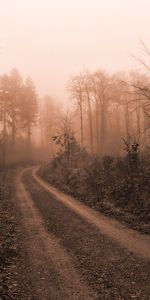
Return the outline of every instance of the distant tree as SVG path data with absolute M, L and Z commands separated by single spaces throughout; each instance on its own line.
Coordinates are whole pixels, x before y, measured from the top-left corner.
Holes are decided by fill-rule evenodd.
M 5 166 L 6 161 L 7 141 L 7 129 L 8 111 L 9 93 L 9 79 L 8 75 L 4 74 L 6 75 L 1 76 L 0 79 L 0 121 L 1 127 L 0 142 L 2 153 L 2 158 L 4 166 Z
M 21 120 L 22 126 L 27 132 L 27 139 L 28 145 L 30 148 L 31 144 L 31 141 L 32 129 L 36 122 L 38 111 L 38 103 L 34 85 L 31 79 L 29 78 L 27 78 L 23 90 L 23 98 L 21 104 Z
M 1 101 L 1 111 L 3 111 L 2 116 L 3 114 L 3 118 L 5 121 L 8 131 L 11 135 L 11 141 L 13 148 L 15 145 L 16 140 L 18 129 L 19 131 L 20 123 L 20 107 L 23 96 L 23 82 L 22 78 L 19 73 L 16 69 L 13 69 L 10 73 L 9 75 L 5 74 L 1 77 L 1 90 L 0 92 L 1 96 L 0 95 Z
M 107 133 L 107 124 L 108 106 L 110 99 L 110 78 L 105 72 L 98 70 L 98 71 L 92 74 L 91 75 L 91 86 L 92 98 L 95 104 L 96 118 L 96 135 L 97 153 L 100 153 L 105 145 Z
M 73 132 L 71 131 L 72 132 L 61 133 L 63 134 L 53 136 L 52 138 L 54 143 L 59 146 L 60 146 L 59 152 L 57 154 L 58 156 L 63 158 L 64 156 L 67 160 L 67 163 L 71 163 L 76 160 L 76 155 L 80 153 L 81 151 L 81 149 L 78 143 L 77 142 Z
M 72 98 L 75 99 L 76 102 L 79 108 L 80 118 L 80 128 L 81 144 L 81 148 L 83 151 L 84 145 L 84 130 L 83 117 L 83 113 L 84 97 L 83 82 L 83 78 L 81 73 L 80 75 L 74 76 L 69 80 L 69 85 L 68 87 Z
M 11 128 L 12 141 L 13 147 L 15 144 L 17 133 L 18 128 L 20 124 L 19 125 L 20 115 L 20 106 L 22 99 L 23 86 L 23 82 L 22 78 L 17 69 L 13 69 L 10 73 L 9 78 L 9 95 L 8 108 L 9 120 L 8 118 L 9 125 Z
M 11 148 L 11 156 L 15 158 L 16 152 L 20 147 L 18 143 L 20 137 L 23 137 L 25 130 L 27 134 L 28 146 L 31 144 L 31 140 L 32 128 L 35 123 L 38 111 L 37 95 L 36 95 L 34 86 L 31 80 L 27 79 L 25 83 L 24 83 L 22 78 L 17 69 L 12 69 L 9 74 L 5 74 L 0 77 L 0 143 L 1 147 L 2 159 L 5 163 L 6 159 L 6 155 L 9 147 L 9 154 Z
M 146 71 L 147 75 L 145 75 L 145 72 L 144 73 L 144 75 L 138 76 L 135 81 L 130 84 L 134 87 L 135 91 L 140 98 L 143 102 L 143 109 L 145 114 L 149 119 L 150 117 L 150 82 L 149 78 L 150 70 L 150 51 L 143 41 L 141 41 L 142 48 L 144 53 L 144 59 L 137 57 L 133 56 L 140 64 L 144 69 L 144 71 Z
M 64 158 L 68 164 L 72 163 L 72 159 L 74 154 L 77 149 L 81 151 L 81 149 L 77 142 L 72 129 L 72 115 L 70 111 L 68 109 L 67 112 L 60 115 L 59 118 L 58 128 L 55 135 L 53 135 L 52 139 L 55 144 L 58 145 L 59 149 L 58 147 L 59 151 L 57 153 L 58 157 Z
M 91 91 L 92 87 L 91 82 L 91 77 L 89 73 L 87 72 L 82 75 L 83 77 L 83 88 L 86 101 L 87 102 L 88 114 L 89 131 L 90 135 L 90 146 L 91 154 L 93 154 L 94 150 L 94 143 L 93 130 L 93 126 L 92 109 L 92 104 Z
M 44 149 L 45 148 L 47 154 L 53 155 L 54 153 L 54 144 L 51 142 L 52 138 L 52 137 L 55 133 L 55 129 L 57 121 L 56 114 L 57 116 L 58 109 L 57 104 L 56 106 L 55 101 L 51 96 L 47 95 L 48 96 L 44 96 L 41 100 L 40 115 L 40 120 L 41 138 L 41 145 Z

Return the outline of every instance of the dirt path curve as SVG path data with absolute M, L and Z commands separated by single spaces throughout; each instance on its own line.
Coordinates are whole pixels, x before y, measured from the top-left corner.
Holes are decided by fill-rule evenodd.
M 92 291 L 89 288 L 74 268 L 70 257 L 65 249 L 60 245 L 59 241 L 53 234 L 49 234 L 45 228 L 43 221 L 34 204 L 30 195 L 25 188 L 22 182 L 22 177 L 24 170 L 18 174 L 16 182 L 17 198 L 18 196 L 22 218 L 22 222 L 24 223 L 26 239 L 26 248 L 28 252 L 30 261 L 31 269 L 30 271 L 32 274 L 31 278 L 34 291 L 34 297 L 32 294 L 31 299 L 80 299 L 84 300 L 93 299 L 97 299 L 97 295 Z
M 33 168 L 32 174 L 35 180 L 46 190 L 55 196 L 57 199 L 59 201 L 71 209 L 90 223 L 96 226 L 101 232 L 101 233 L 105 234 L 118 243 L 121 247 L 125 248 L 139 256 L 146 259 L 150 260 L 150 236 L 145 236 L 133 230 L 127 228 L 117 221 L 113 219 L 108 218 L 101 214 L 96 212 L 92 209 L 83 204 L 69 196 L 59 191 L 41 179 L 37 174 L 37 169 Z
M 25 248 L 28 254 L 27 268 L 24 260 L 25 274 L 30 275 L 31 289 L 31 297 L 26 299 L 37 300 L 50 299 L 62 299 L 66 300 L 70 299 L 127 300 L 133 299 L 140 300 L 146 300 L 150 299 L 150 288 L 149 284 L 150 270 L 149 253 L 145 245 L 149 246 L 149 239 L 123 227 L 118 223 L 103 216 L 90 209 L 84 205 L 51 187 L 37 176 L 35 167 L 25 170 L 18 175 L 16 184 L 17 192 L 16 202 L 19 202 L 24 228 L 23 234 L 25 238 Z

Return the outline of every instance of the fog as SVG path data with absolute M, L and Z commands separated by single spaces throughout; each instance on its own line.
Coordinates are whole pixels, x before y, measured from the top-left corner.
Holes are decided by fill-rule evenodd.
M 122 155 L 123 149 L 122 141 L 130 147 L 140 144 L 141 149 L 146 149 L 149 145 L 149 63 L 150 54 L 149 50 L 150 40 L 148 30 L 150 23 L 149 13 L 150 9 L 150 1 L 110 1 L 89 0 L 77 1 L 63 0 L 59 1 L 37 0 L 39 1 L 0 0 L 0 111 L 0 163 L 12 162 L 16 160 L 49 159 L 60 152 L 64 151 L 70 155 L 70 147 L 73 140 L 77 143 L 81 151 L 85 150 L 92 155 L 104 155 L 109 154 Z
M 66 82 L 71 74 L 75 74 L 81 70 L 87 69 L 94 70 L 100 68 L 113 72 L 119 70 L 126 70 L 137 67 L 136 62 L 131 58 L 130 53 L 137 54 L 141 53 L 140 42 L 141 38 L 148 46 L 150 43 L 150 38 L 148 30 L 150 26 L 150 2 L 147 0 L 121 0 L 57 0 L 53 1 L 47 0 L 0 0 L 0 72 L 4 73 L 15 67 L 25 76 L 30 75 L 35 83 L 37 90 L 40 95 L 51 94 L 60 101 L 64 101 L 68 97 L 66 91 Z
M 1 232 L 0 245 L 1 267 L 0 300 L 5 299 L 55 299 L 59 300 L 68 299 L 102 299 L 106 300 L 121 299 L 149 299 L 150 293 L 150 269 L 148 264 L 150 257 L 150 240 L 148 235 L 150 231 L 150 0 L 0 0 L 0 206 Z

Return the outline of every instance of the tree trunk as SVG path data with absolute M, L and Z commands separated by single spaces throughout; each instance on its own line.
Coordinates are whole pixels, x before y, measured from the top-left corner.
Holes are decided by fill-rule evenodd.
M 83 107 L 82 100 L 82 96 L 80 96 L 79 106 L 80 108 L 80 124 L 81 138 L 81 148 L 83 151 L 84 146 L 84 142 L 83 127 Z
M 126 137 L 128 138 L 130 135 L 131 133 L 130 130 L 131 132 L 130 127 L 130 117 L 129 110 L 129 106 L 128 101 L 125 105 L 125 118 L 126 132 Z
M 91 154 L 93 154 L 93 127 L 92 116 L 91 105 L 91 101 L 90 99 L 88 90 L 86 89 L 87 94 L 88 106 L 88 110 L 89 124 L 90 141 L 90 144 Z
M 105 104 L 106 103 L 102 104 L 101 111 L 101 148 L 103 149 L 105 145 L 106 139 L 106 111 Z
M 27 129 L 27 137 L 28 149 L 32 148 L 31 147 L 31 126 L 30 122 L 28 122 Z
M 97 154 L 100 154 L 100 105 L 98 100 L 96 96 L 95 95 L 96 105 L 96 140 L 97 150 Z
M 136 106 L 136 113 L 137 127 L 137 133 L 138 141 L 140 139 L 141 131 L 141 112 L 140 105 L 140 101 L 137 101 Z
M 14 149 L 16 138 L 16 127 L 15 120 L 13 117 L 12 122 L 12 145 Z

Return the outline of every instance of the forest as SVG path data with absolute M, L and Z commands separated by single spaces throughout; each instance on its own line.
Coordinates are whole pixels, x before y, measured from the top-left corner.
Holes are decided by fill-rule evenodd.
M 1 75 L 0 80 L 0 157 L 1 167 L 6 168 L 17 163 L 31 163 L 41 164 L 40 173 L 48 182 L 62 190 L 76 197 L 90 206 L 107 214 L 111 214 L 122 219 L 133 227 L 145 232 L 149 231 L 148 223 L 149 219 L 150 159 L 149 151 L 150 143 L 150 84 L 148 72 L 142 72 L 132 71 L 127 74 L 125 72 L 113 74 L 100 70 L 94 72 L 86 71 L 70 77 L 67 83 L 68 100 L 64 106 L 59 103 L 48 94 L 42 98 L 38 96 L 32 79 L 28 78 L 24 80 L 17 69 L 12 69 L 10 73 Z
M 0 300 L 150 300 L 150 118 L 150 1 L 124 0 L 53 0 L 0 0 L 0 56 L 1 60 L 0 71 Z
M 67 136 L 73 135 L 81 150 L 86 150 L 90 155 L 95 156 L 111 155 L 118 156 L 129 151 L 133 144 L 137 143 L 141 151 L 148 151 L 149 145 L 149 112 L 150 108 L 149 99 L 149 77 L 145 74 L 138 73 L 133 71 L 128 74 L 122 73 L 110 75 L 103 71 L 97 71 L 93 73 L 87 71 L 71 77 L 68 81 L 67 86 L 68 96 L 69 100 L 63 105 L 48 95 L 42 98 L 38 96 L 31 78 L 24 80 L 15 68 L 8 74 L 1 75 L 0 80 L 0 115 L 1 131 L 0 135 L 1 151 L 1 161 L 6 162 L 27 159 L 26 155 L 29 155 L 28 149 L 33 150 L 35 147 L 37 152 L 41 148 L 41 161 L 44 160 L 44 153 L 47 154 L 47 158 L 55 155 L 58 149 L 53 144 L 62 144 L 61 141 L 66 133 L 66 146 L 67 144 Z M 17 151 L 24 153 L 24 158 L 16 155 Z M 28 158 L 32 157 L 31 152 Z

